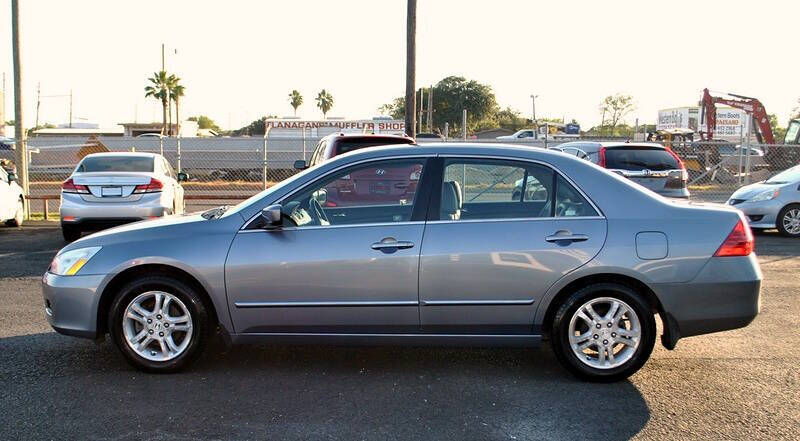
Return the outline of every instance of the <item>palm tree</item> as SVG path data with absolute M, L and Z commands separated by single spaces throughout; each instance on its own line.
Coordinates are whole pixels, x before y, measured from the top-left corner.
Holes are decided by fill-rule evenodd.
M 317 106 L 322 112 L 325 119 L 327 114 L 334 104 L 334 100 L 332 95 L 323 88 L 318 94 L 316 98 Z
M 290 105 L 293 107 L 294 111 L 294 116 L 296 116 L 297 108 L 303 104 L 303 98 L 301 94 L 296 90 L 292 90 L 291 94 L 289 94 L 290 100 Z
M 162 135 L 167 126 L 167 117 L 169 94 L 168 85 L 169 77 L 165 71 L 154 72 L 152 77 L 148 78 L 150 84 L 145 87 L 145 97 L 152 97 L 161 101 L 162 107 L 162 114 L 163 118 Z
M 172 116 L 172 100 L 171 94 L 173 89 L 180 79 L 176 76 L 174 74 L 170 74 L 167 79 L 168 104 L 168 108 L 169 128 L 168 133 L 171 137 L 174 134 Z
M 185 92 L 185 88 L 183 85 L 179 84 L 180 78 L 175 77 L 175 81 L 171 84 L 170 93 L 170 98 L 175 104 L 175 111 L 176 123 L 178 127 L 178 132 L 180 132 L 180 123 L 179 111 L 180 99 L 184 96 Z

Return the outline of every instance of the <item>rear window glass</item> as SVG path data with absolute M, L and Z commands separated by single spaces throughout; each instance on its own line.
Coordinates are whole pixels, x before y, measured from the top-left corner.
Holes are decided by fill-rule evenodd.
M 154 172 L 154 162 L 152 157 L 120 156 L 100 156 L 96 157 L 86 157 L 77 168 L 78 172 Z
M 369 147 L 385 145 L 405 144 L 409 144 L 413 141 L 394 138 L 370 138 L 368 139 L 361 139 L 347 140 L 347 139 L 337 142 L 335 155 L 339 155 L 356 150 Z
M 658 148 L 610 148 L 605 151 L 606 168 L 612 169 L 629 170 L 638 170 L 647 169 L 656 171 L 680 169 L 678 162 L 674 156 L 664 149 Z

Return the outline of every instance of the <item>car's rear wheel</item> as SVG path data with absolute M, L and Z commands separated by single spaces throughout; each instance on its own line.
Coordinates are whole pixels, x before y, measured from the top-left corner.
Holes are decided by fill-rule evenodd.
M 582 379 L 600 382 L 611 382 L 625 379 L 642 367 L 649 357 L 654 346 L 656 334 L 655 319 L 648 305 L 637 292 L 628 286 L 612 283 L 600 283 L 587 286 L 568 296 L 556 311 L 550 332 L 553 349 L 560 362 L 573 374 Z
M 164 276 L 159 275 L 143 277 L 128 283 L 119 293 L 111 307 L 108 321 L 110 334 L 117 347 L 129 363 L 138 369 L 148 372 L 163 373 L 180 371 L 191 364 L 202 352 L 213 328 L 209 314 L 201 298 L 196 291 L 183 282 Z
M 62 235 L 66 242 L 72 242 L 79 239 L 82 233 L 80 229 L 74 226 L 62 225 Z
M 24 204 L 22 199 L 18 199 L 16 206 L 16 210 L 13 218 L 6 221 L 6 225 L 14 227 L 18 227 L 22 226 L 24 219 Z
M 793 237 L 795 238 L 800 237 L 800 204 L 790 204 L 783 208 L 779 213 L 777 217 L 776 227 L 781 234 L 788 237 Z

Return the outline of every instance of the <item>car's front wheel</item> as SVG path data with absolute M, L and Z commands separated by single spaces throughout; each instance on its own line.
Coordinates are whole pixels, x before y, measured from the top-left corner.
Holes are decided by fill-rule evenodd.
M 781 234 L 788 237 L 793 237 L 795 238 L 800 237 L 800 204 L 790 204 L 783 208 L 779 213 L 777 217 L 776 227 Z
M 656 334 L 655 319 L 648 305 L 637 292 L 628 286 L 612 283 L 598 283 L 584 287 L 566 298 L 555 313 L 550 332 L 553 349 L 560 362 L 572 373 L 582 379 L 601 382 L 611 382 L 625 379 L 642 367 L 649 357 L 654 346 Z
M 120 292 L 113 303 L 109 315 L 109 332 L 116 345 L 128 362 L 138 369 L 148 372 L 159 373 L 177 372 L 190 365 L 202 352 L 213 328 L 209 314 L 199 294 L 191 287 L 184 282 L 160 275 L 141 277 L 128 283 Z

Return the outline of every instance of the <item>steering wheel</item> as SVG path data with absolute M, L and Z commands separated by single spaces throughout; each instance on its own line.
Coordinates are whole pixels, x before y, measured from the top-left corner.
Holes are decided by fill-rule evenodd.
M 319 203 L 315 198 L 311 197 L 309 200 L 310 210 L 319 225 L 330 225 L 330 222 L 327 217 L 322 207 Z

